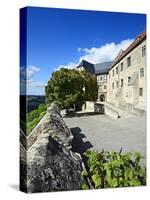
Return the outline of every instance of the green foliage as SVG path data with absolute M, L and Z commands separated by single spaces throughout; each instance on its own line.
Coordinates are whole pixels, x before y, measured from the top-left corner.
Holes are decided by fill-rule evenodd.
M 40 121 L 46 113 L 47 108 L 45 104 L 40 104 L 38 108 L 39 109 L 34 110 L 29 113 L 28 112 L 27 123 L 27 134 L 29 134 Z
M 82 77 L 84 77 L 85 94 L 85 100 L 88 101 L 96 101 L 97 99 L 97 94 L 98 88 L 97 83 L 96 76 L 88 73 L 85 71 L 81 71 L 82 75 Z
M 49 106 L 52 102 L 54 102 L 58 105 L 60 109 L 67 109 L 71 108 L 75 106 L 76 110 L 79 110 L 84 102 L 84 101 L 88 100 L 92 100 L 95 98 L 92 96 L 95 89 L 96 77 L 92 75 L 85 72 L 79 71 L 75 69 L 68 69 L 62 68 L 59 70 L 54 72 L 47 85 L 45 89 L 46 93 L 46 102 Z
M 28 122 L 30 122 L 34 120 L 34 119 L 39 117 L 39 116 L 43 111 L 47 111 L 45 110 L 47 109 L 45 104 L 40 104 L 38 107 L 38 109 L 36 109 L 28 113 Z
M 103 151 L 99 153 L 94 151 L 91 151 L 87 150 L 84 154 L 85 158 L 87 162 L 87 169 L 83 169 L 82 176 L 85 177 L 89 177 L 95 189 L 96 188 L 102 188 L 115 187 L 136 186 L 146 185 L 146 168 L 140 166 L 140 160 L 144 157 L 139 153 L 138 152 L 134 153 L 128 152 L 128 153 L 106 152 Z
M 81 188 L 84 190 L 88 190 L 89 188 L 87 184 L 83 184 Z

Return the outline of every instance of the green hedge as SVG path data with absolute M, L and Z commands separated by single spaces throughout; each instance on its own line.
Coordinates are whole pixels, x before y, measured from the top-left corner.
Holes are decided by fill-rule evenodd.
M 126 152 L 128 153 L 107 152 L 103 151 L 99 153 L 94 151 L 91 151 L 87 150 L 84 154 L 85 158 L 86 168 L 82 172 L 83 177 L 87 178 L 88 176 L 91 181 L 92 184 L 95 189 L 101 188 L 118 187 L 137 186 L 146 185 L 146 168 L 140 165 L 140 161 L 143 157 L 140 153 L 136 152 L 137 153 Z M 83 186 L 82 184 L 82 189 L 89 189 L 89 188 L 88 184 L 84 184 Z

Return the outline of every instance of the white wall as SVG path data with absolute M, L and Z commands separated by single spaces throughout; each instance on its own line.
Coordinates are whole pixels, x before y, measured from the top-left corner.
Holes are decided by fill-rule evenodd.
M 116 105 L 120 104 L 126 106 L 127 104 L 131 104 L 134 106 L 138 106 L 139 102 L 144 109 L 146 106 L 146 56 L 142 57 L 142 46 L 146 45 L 146 40 L 145 40 L 127 55 L 109 71 L 107 86 L 108 88 L 107 100 L 112 103 Z M 133 85 L 128 85 L 128 77 L 132 77 L 131 78 L 132 81 L 134 76 L 135 77 L 138 76 L 136 80 Z M 131 57 L 131 66 L 127 68 L 127 59 L 130 55 Z M 144 77 L 140 77 L 140 68 L 144 68 Z M 141 98 L 139 95 L 139 88 L 143 88 L 143 95 Z M 116 88 L 116 81 L 118 81 L 120 87 Z M 123 61 L 123 71 L 121 71 L 121 64 Z M 121 79 L 123 79 L 123 87 L 121 87 Z M 118 67 L 118 74 L 116 74 L 116 67 Z M 114 81 L 114 89 L 112 88 L 112 84 Z M 119 93 L 117 97 L 116 95 L 117 91 Z M 115 73 L 113 77 L 113 69 Z

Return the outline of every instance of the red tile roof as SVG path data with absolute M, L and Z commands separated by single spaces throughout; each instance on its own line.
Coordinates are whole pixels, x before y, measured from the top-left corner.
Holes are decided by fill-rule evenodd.
M 131 43 L 125 51 L 121 50 L 117 56 L 114 60 L 114 62 L 112 64 L 111 68 L 115 67 L 113 66 L 115 65 L 129 53 L 136 47 L 144 40 L 146 39 L 146 31 L 143 32 L 139 35 L 137 36 L 135 40 Z

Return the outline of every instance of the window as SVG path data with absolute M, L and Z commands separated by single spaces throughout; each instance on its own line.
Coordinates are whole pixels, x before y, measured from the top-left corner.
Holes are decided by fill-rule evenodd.
M 118 81 L 116 81 L 116 88 L 118 88 L 118 85 L 119 87 Z
M 103 79 L 102 75 L 100 78 L 101 82 Z
M 139 88 L 139 96 L 143 96 L 143 88 Z
M 132 84 L 131 83 L 131 77 L 128 77 L 128 85 Z
M 143 58 L 146 54 L 146 48 L 145 44 L 142 48 L 142 56 Z
M 131 56 L 127 58 L 127 67 L 131 66 Z
M 111 74 L 109 74 L 109 78 L 111 78 Z
M 118 74 L 118 67 L 116 67 L 116 74 Z
M 123 87 L 123 79 L 121 79 L 121 87 Z
M 104 85 L 104 89 L 106 89 L 106 85 Z
M 144 77 L 144 68 L 140 68 L 140 77 Z
M 114 81 L 112 84 L 112 89 L 114 89 Z
M 114 75 L 114 69 L 113 71 L 113 77 Z
M 123 61 L 121 64 L 121 71 L 123 71 Z

